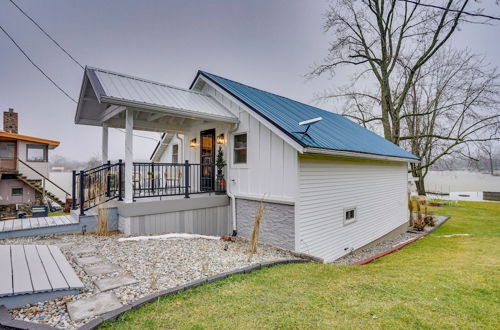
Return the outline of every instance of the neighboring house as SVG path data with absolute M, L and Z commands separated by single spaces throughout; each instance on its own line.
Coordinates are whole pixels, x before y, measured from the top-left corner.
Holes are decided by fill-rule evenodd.
M 266 207 L 260 235 L 261 242 L 319 257 L 329 262 L 387 235 L 405 231 L 408 217 L 407 202 L 408 163 L 418 161 L 416 157 L 374 133 L 342 116 L 205 72 L 199 71 L 188 90 L 99 69 L 87 68 L 76 116 L 76 123 L 103 126 L 103 154 L 107 155 L 107 127 L 126 127 L 125 184 L 124 203 L 117 206 L 123 231 L 128 233 L 188 230 L 206 233 L 205 226 L 221 217 L 227 220 L 238 235 L 249 238 L 260 202 Z M 175 187 L 191 191 L 193 183 L 200 184 L 200 192 L 211 192 L 218 186 L 215 168 L 205 164 L 214 164 L 218 147 L 223 149 L 226 162 L 224 191 L 229 197 L 227 215 L 219 209 L 209 216 L 207 210 L 202 217 L 191 211 L 207 204 L 200 199 L 193 200 L 188 211 L 175 205 L 187 202 L 177 199 L 163 201 L 165 217 L 148 217 L 146 207 L 143 215 L 138 213 L 141 204 L 136 204 L 136 213 L 125 206 L 146 190 L 150 197 L 176 195 L 169 190 L 149 194 L 163 184 L 160 178 L 171 177 L 169 173 L 157 174 L 174 162 L 179 170 L 186 160 L 191 164 L 189 177 L 178 182 Z M 152 164 L 132 164 L 133 152 L 132 148 L 133 130 L 165 131 L 151 158 Z M 150 184 L 137 189 L 136 181 L 141 180 L 140 166 L 146 166 Z M 175 223 L 182 225 L 164 227 L 162 223 Z M 200 217 L 200 225 L 188 227 Z M 214 205 L 204 206 L 208 210 L 216 209 Z M 193 173 L 194 165 L 200 167 Z
M 18 134 L 18 113 L 14 112 L 12 108 L 3 114 L 4 131 L 0 131 L 0 205 L 11 205 L 14 210 L 16 204 L 40 205 L 44 196 L 61 204 L 63 203 L 50 192 L 44 189 L 44 180 L 48 180 L 49 172 L 49 165 L 48 160 L 49 150 L 56 148 L 60 143 L 56 141 Z M 48 186 L 51 183 L 45 182 Z

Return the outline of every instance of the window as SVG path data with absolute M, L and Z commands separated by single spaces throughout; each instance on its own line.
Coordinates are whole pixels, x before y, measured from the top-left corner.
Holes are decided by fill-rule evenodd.
M 178 146 L 179 148 L 178 144 L 176 144 L 172 146 L 172 163 L 178 163 Z
M 247 161 L 247 135 L 248 134 L 244 133 L 242 134 L 238 134 L 234 136 L 234 164 L 245 164 Z
M 344 225 L 350 224 L 351 223 L 356 222 L 356 209 L 357 208 L 354 207 L 350 208 L 344 209 Z
M 11 193 L 12 196 L 19 196 L 23 195 L 23 188 L 12 188 Z
M 14 159 L 15 157 L 16 143 L 14 142 L 0 142 L 0 158 L 3 159 Z
M 27 155 L 26 157 L 27 161 L 34 162 L 46 162 L 47 160 L 47 146 L 45 145 L 27 145 Z

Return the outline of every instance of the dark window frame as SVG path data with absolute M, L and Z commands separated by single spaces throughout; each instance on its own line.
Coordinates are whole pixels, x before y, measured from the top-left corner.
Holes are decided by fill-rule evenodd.
M 16 152 L 17 154 L 17 142 L 13 141 L 0 141 L 0 143 L 12 144 L 14 148 L 13 157 L 0 157 L 0 159 L 9 160 L 16 159 L 17 157 Z
M 248 161 L 248 136 L 247 132 L 242 132 L 240 133 L 235 133 L 233 137 L 233 164 L 236 165 L 246 165 Z M 244 136 L 242 135 L 246 136 L 246 140 L 245 145 L 246 146 L 237 148 L 236 143 L 236 138 L 239 136 Z M 237 156 L 236 158 L 237 151 L 241 151 L 239 150 L 245 150 L 245 161 L 237 161 Z
M 26 161 L 29 162 L 48 162 L 48 147 L 47 145 L 33 144 L 26 144 Z M 30 160 L 29 157 L 29 149 L 43 149 L 44 153 L 44 159 L 42 160 Z
M 24 191 L 22 187 L 13 187 L 15 188 L 11 188 L 11 196 L 22 196 L 24 193 Z M 15 190 L 19 191 L 16 193 L 14 193 Z M 19 192 L 20 190 L 20 194 Z

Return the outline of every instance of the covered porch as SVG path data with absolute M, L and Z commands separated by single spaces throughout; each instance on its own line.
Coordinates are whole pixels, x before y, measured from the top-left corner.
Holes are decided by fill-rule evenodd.
M 227 155 L 227 146 L 224 138 L 237 126 L 238 118 L 210 96 L 193 91 L 99 69 L 86 67 L 75 118 L 75 124 L 98 126 L 102 128 L 102 165 L 73 174 L 73 209 L 79 208 L 81 214 L 99 204 L 112 200 L 131 203 L 139 199 L 150 200 L 188 198 L 194 195 L 205 194 L 226 194 L 226 167 L 224 163 L 217 163 L 215 158 L 218 147 Z M 171 160 L 155 162 L 134 162 L 134 130 L 168 133 L 177 136 L 180 144 L 176 163 Z M 108 158 L 109 143 L 108 134 L 109 128 L 124 129 L 125 136 L 124 151 L 124 159 L 111 162 Z M 163 137 L 158 147 L 162 147 L 165 142 Z

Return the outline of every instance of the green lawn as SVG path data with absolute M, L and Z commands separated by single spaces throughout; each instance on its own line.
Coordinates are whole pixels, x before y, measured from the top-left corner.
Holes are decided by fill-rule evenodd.
M 54 212 L 49 212 L 48 216 L 50 217 L 54 216 L 58 216 L 69 215 L 69 213 L 65 213 L 64 211 L 58 211 Z
M 107 328 L 195 329 L 260 328 L 431 328 L 470 329 L 500 328 L 500 281 L 499 277 L 500 253 L 500 203 L 461 202 L 458 206 L 431 209 L 435 213 L 452 216 L 450 220 L 434 233 L 394 253 L 365 266 L 345 266 L 310 264 L 284 265 L 263 269 L 250 274 L 235 276 L 175 295 L 163 298 L 138 310 L 129 312 L 115 321 L 103 325 Z M 471 237 L 440 238 L 435 236 L 455 233 L 470 233 Z

